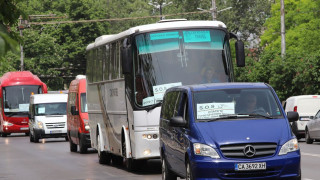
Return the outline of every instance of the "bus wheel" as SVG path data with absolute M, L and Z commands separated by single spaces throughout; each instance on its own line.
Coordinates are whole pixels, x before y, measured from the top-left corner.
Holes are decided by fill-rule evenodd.
M 122 138 L 122 149 L 123 163 L 127 169 L 129 171 L 133 171 L 134 166 L 133 163 L 134 165 L 134 160 L 131 158 L 129 158 L 125 155 L 127 154 L 126 151 L 126 140 L 125 142 L 124 138 Z
M 82 139 L 81 139 L 79 135 L 79 142 L 80 154 L 84 154 L 87 153 L 87 149 L 88 149 L 86 145 L 84 144 Z
M 7 137 L 7 133 L 1 133 L 2 138 L 3 137 Z
M 102 164 L 110 164 L 111 160 L 111 155 L 108 153 L 104 151 L 101 151 L 101 143 L 100 136 L 98 133 L 97 139 L 98 153 L 99 163 Z

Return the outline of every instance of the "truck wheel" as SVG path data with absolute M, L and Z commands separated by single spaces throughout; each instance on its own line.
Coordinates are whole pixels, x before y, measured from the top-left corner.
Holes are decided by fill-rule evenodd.
M 79 137 L 79 142 L 80 154 L 84 154 L 87 153 L 87 149 L 88 149 L 86 145 L 83 144 L 83 140 L 80 138 Z
M 101 147 L 100 136 L 98 133 L 97 139 L 98 153 L 99 163 L 102 164 L 110 164 L 111 159 L 111 155 L 108 153 L 104 151 L 101 151 Z
M 77 145 L 72 142 L 72 139 L 69 140 L 70 150 L 72 152 L 77 152 Z
M 305 130 L 305 135 L 306 143 L 308 144 L 312 144 L 314 140 L 310 138 L 310 135 L 308 129 Z

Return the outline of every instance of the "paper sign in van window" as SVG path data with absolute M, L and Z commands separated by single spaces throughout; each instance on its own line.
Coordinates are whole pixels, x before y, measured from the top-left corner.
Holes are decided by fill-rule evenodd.
M 183 31 L 184 40 L 186 43 L 195 42 L 209 42 L 211 41 L 210 32 L 211 31 Z
M 29 104 L 19 104 L 19 110 L 20 112 L 25 111 L 29 111 Z
M 153 86 L 153 89 L 155 102 L 161 101 L 163 98 L 163 96 L 166 90 L 172 87 L 179 86 L 183 85 L 182 84 L 181 82 L 177 82 L 177 83 L 164 84 L 155 86 Z
M 235 103 L 233 102 L 229 103 L 207 103 L 197 104 L 197 119 L 211 119 L 220 117 L 220 115 L 229 114 L 234 114 L 235 112 Z
M 39 107 L 38 110 L 38 114 L 44 114 L 45 112 L 45 107 Z
M 147 106 L 155 104 L 155 99 L 153 95 L 152 97 L 148 97 L 143 99 L 143 106 Z

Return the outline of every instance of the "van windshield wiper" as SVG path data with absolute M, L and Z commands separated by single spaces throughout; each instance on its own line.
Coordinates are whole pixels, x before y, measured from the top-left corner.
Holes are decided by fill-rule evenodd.
M 251 114 L 238 114 L 240 115 L 244 115 L 242 116 L 247 115 L 249 117 L 261 117 L 269 119 L 275 119 L 271 116 L 265 115 L 253 113 L 249 113 Z
M 224 115 L 219 115 L 219 117 L 212 119 L 211 119 L 205 122 L 209 122 L 223 119 L 235 119 L 244 117 L 248 117 L 248 115 L 236 114 L 222 114 Z

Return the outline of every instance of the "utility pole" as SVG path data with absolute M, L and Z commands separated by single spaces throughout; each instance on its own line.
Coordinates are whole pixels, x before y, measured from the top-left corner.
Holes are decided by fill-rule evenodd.
M 24 69 L 24 57 L 23 46 L 21 42 L 20 44 L 20 48 L 21 54 L 20 59 L 21 63 L 20 67 L 21 65 L 21 71 L 25 70 Z M 18 28 L 20 32 L 20 36 L 23 37 L 22 31 L 24 27 L 22 26 L 23 20 L 22 16 L 20 14 Z
M 281 54 L 282 60 L 285 56 L 286 52 L 285 35 L 285 15 L 284 0 L 281 0 L 281 9 L 280 7 L 281 15 Z
M 169 5 L 172 4 L 172 1 L 168 2 L 169 3 L 165 2 L 163 2 L 167 0 L 161 1 L 159 3 L 157 2 L 152 2 L 152 0 L 149 0 L 151 1 L 147 4 L 154 6 L 155 9 L 159 9 L 160 13 L 160 20 L 163 20 L 164 18 L 162 15 L 162 10 L 164 7 Z
M 212 10 L 212 16 L 213 20 L 216 20 L 217 9 L 216 5 L 216 1 L 214 0 L 212 0 L 212 7 L 211 12 Z

